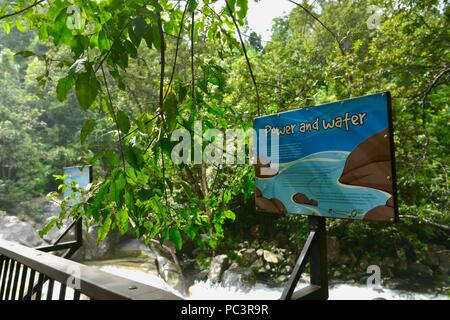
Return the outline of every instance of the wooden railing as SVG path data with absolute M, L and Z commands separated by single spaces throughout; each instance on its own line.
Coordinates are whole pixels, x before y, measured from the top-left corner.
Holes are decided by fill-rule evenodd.
M 163 290 L 107 273 L 95 268 L 78 263 L 41 251 L 8 241 L 0 240 L 0 300 L 78 300 L 82 299 L 105 300 L 177 300 L 181 298 L 176 295 Z

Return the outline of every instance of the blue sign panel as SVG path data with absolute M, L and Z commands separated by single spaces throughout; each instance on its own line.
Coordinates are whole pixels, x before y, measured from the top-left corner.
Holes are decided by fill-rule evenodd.
M 254 125 L 256 132 L 256 206 L 258 211 L 280 214 L 296 214 L 360 220 L 397 221 L 394 156 L 391 117 L 390 94 L 386 92 L 277 114 L 255 118 Z
M 64 168 L 64 173 L 67 177 L 64 180 L 64 184 L 69 186 L 73 185 L 72 184 L 75 180 L 79 188 L 86 187 L 92 180 L 91 174 L 92 170 L 92 166 L 87 166 L 83 167 L 68 167 Z M 64 193 L 64 197 L 69 197 L 73 193 L 72 188 L 68 187 Z M 72 205 L 75 203 L 79 202 L 79 194 L 77 194 L 77 198 Z

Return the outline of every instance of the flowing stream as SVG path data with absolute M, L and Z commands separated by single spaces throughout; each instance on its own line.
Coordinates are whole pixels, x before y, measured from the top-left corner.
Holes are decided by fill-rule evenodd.
M 186 299 L 201 300 L 275 300 L 280 298 L 283 288 L 281 287 L 270 287 L 262 283 L 257 282 L 250 292 L 242 292 L 223 287 L 219 284 L 212 284 L 207 281 L 196 282 L 190 287 L 188 296 L 184 296 L 170 286 L 154 272 L 138 263 L 134 263 L 131 261 L 123 260 L 119 265 L 115 259 L 113 265 L 110 261 L 106 260 L 102 261 L 88 262 L 89 265 L 97 267 L 106 272 L 152 286 L 167 290 L 176 294 Z M 399 300 L 450 300 L 449 296 L 441 294 L 421 293 L 404 290 L 382 288 L 380 289 L 373 289 L 362 285 L 338 283 L 330 286 L 330 300 L 371 300 L 376 299 Z M 305 285 L 299 284 L 298 289 Z

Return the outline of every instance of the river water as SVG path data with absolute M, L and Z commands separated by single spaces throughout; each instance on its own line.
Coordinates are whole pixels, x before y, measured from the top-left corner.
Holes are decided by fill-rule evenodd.
M 107 261 L 98 261 L 90 265 L 100 268 L 103 271 L 139 282 L 145 284 L 163 289 L 174 293 L 185 299 L 202 300 L 276 300 L 280 298 L 283 288 L 281 287 L 270 287 L 262 283 L 257 283 L 250 292 L 237 291 L 232 288 L 225 288 L 220 285 L 210 283 L 206 281 L 195 282 L 189 289 L 189 296 L 184 296 L 170 286 L 154 272 L 143 270 L 141 266 L 129 264 L 125 266 L 121 265 L 111 264 Z M 371 300 L 379 298 L 390 300 L 450 300 L 450 297 L 442 294 L 419 293 L 405 290 L 389 289 L 385 288 L 377 289 L 373 289 L 362 285 L 338 283 L 330 286 L 330 300 Z M 299 284 L 299 288 L 306 284 Z

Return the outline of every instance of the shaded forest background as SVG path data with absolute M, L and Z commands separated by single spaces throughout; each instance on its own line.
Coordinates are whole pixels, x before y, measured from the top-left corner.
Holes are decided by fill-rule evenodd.
M 98 184 L 88 192 L 85 205 L 70 213 L 76 216 L 84 207 L 86 221 L 100 224 L 99 240 L 115 227 L 124 233 L 131 231 L 137 236 L 172 241 L 178 249 L 192 241 L 205 250 L 220 250 L 239 241 L 274 238 L 282 232 L 288 239 L 288 247 L 294 250 L 300 249 L 308 229 L 303 217 L 272 217 L 255 214 L 253 201 L 254 179 L 252 167 L 238 166 L 207 168 L 203 166 L 177 167 L 170 164 L 170 132 L 181 127 L 192 129 L 194 119 L 202 119 L 205 128 L 250 128 L 257 113 L 267 114 L 389 90 L 393 98 L 395 142 L 401 222 L 397 225 L 372 224 L 342 221 L 328 221 L 330 232 L 362 254 L 369 252 L 376 257 L 392 256 L 402 260 L 421 261 L 432 244 L 448 247 L 450 218 L 448 169 L 450 144 L 449 76 L 450 72 L 450 9 L 447 1 L 378 1 L 326 0 L 316 1 L 314 6 L 299 0 L 300 5 L 286 16 L 274 21 L 272 40 L 265 42 L 245 25 L 245 1 L 238 1 L 232 11 L 239 21 L 233 21 L 226 7 L 217 10 L 181 1 L 177 7 L 171 1 L 162 1 L 164 36 L 139 34 L 139 24 L 134 17 L 132 31 L 119 33 L 121 16 L 134 11 L 133 0 L 121 9 L 111 1 L 111 12 L 117 13 L 118 21 L 105 10 L 99 20 L 113 30 L 110 38 L 99 25 L 93 28 L 96 39 L 85 45 L 83 33 L 67 33 L 59 21 L 69 1 L 53 1 L 56 9 L 40 18 L 30 14 L 23 19 L 33 26 L 29 32 L 19 16 L 0 20 L 0 185 L 0 210 L 28 215 L 39 215 L 41 209 L 32 203 L 34 198 L 56 191 L 59 183 L 53 175 L 61 175 L 63 166 L 93 163 Z M 97 90 L 83 96 L 75 83 L 82 74 L 87 74 L 89 85 Z M 166 69 L 163 79 L 166 100 L 161 101 L 161 60 L 164 55 Z M 75 74 L 72 70 L 86 57 L 88 73 Z M 89 20 L 93 4 L 75 2 L 85 11 L 85 18 Z M 158 26 L 152 13 L 146 18 L 147 30 Z M 9 9 L 7 1 L 0 1 L 0 16 Z M 381 8 L 378 15 L 367 9 L 371 4 Z M 369 29 L 368 18 L 376 19 L 377 27 Z M 112 195 L 113 186 L 120 196 Z M 155 4 L 151 12 L 160 12 Z

